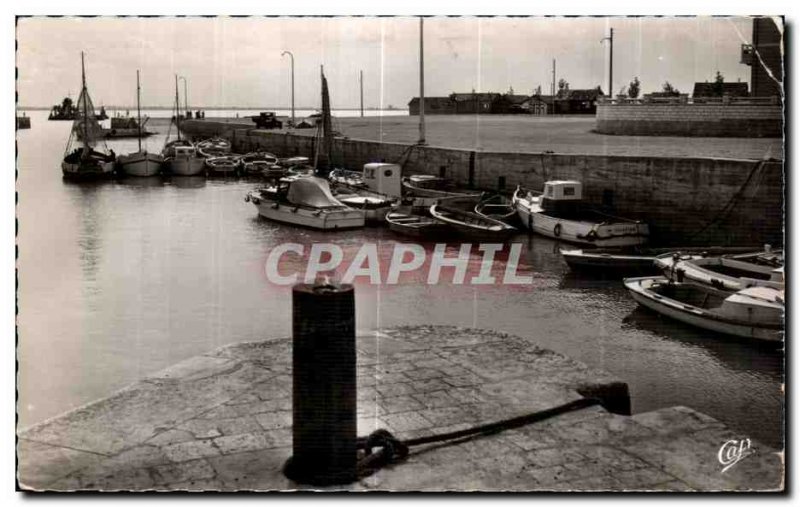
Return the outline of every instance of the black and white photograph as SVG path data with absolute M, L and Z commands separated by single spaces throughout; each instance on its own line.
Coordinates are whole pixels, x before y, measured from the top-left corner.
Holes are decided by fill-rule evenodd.
M 127 15 L 69 16 L 15 15 L 15 93 L 15 202 L 16 379 L 15 478 L 17 492 L 36 497 L 45 492 L 187 492 L 786 493 L 786 347 L 787 149 L 786 32 L 792 20 L 752 4 L 752 15 L 630 16 L 448 15 Z

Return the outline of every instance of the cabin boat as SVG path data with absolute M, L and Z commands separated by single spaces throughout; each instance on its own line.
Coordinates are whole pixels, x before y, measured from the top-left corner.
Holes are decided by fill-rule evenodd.
M 518 187 L 514 194 L 512 202 L 522 223 L 530 230 L 541 235 L 564 241 L 595 247 L 621 247 L 639 245 L 646 243 L 649 235 L 648 225 L 638 221 L 611 216 L 592 209 L 586 206 L 582 197 L 582 185 L 579 181 L 564 180 L 546 181 L 542 195 Z
M 118 156 L 117 162 L 120 169 L 123 173 L 129 176 L 145 177 L 152 176 L 159 174 L 162 168 L 164 161 L 164 157 L 159 154 L 149 152 L 143 148 L 141 139 L 143 135 L 140 106 L 140 87 L 139 72 L 137 69 L 137 119 L 130 118 L 133 122 L 135 129 L 134 135 L 137 137 L 138 145 L 138 151 L 131 153 Z M 112 131 L 115 123 L 114 120 L 119 120 L 115 117 L 112 121 Z
M 662 271 L 654 262 L 659 255 L 670 254 L 677 251 L 688 253 L 692 252 L 703 255 L 741 253 L 753 251 L 753 247 L 682 247 L 660 248 L 635 247 L 629 248 L 599 248 L 593 249 L 565 248 L 559 249 L 562 257 L 571 269 L 585 272 L 594 271 L 601 275 L 610 272 L 617 275 L 625 273 L 642 275 L 649 274 L 658 274 Z
M 192 176 L 202 174 L 205 170 L 205 160 L 197 155 L 196 149 L 190 141 L 180 139 L 166 144 L 162 153 L 165 158 L 165 167 L 170 174 L 181 176 Z
M 768 286 L 780 288 L 784 286 L 784 272 L 782 251 L 777 258 L 774 252 L 753 253 L 738 255 L 709 256 L 705 255 L 687 255 L 677 252 L 658 256 L 654 262 L 657 268 L 663 271 L 666 276 L 677 277 L 679 281 L 698 284 L 709 285 L 724 290 L 735 291 L 754 286 Z M 770 254 L 769 262 L 759 262 L 759 255 Z
M 515 228 L 498 220 L 481 216 L 472 211 L 461 208 L 459 200 L 442 200 L 431 206 L 430 213 L 433 218 L 449 226 L 460 235 L 476 241 L 504 241 L 516 232 Z
M 420 239 L 431 239 L 438 240 L 447 237 L 452 231 L 449 226 L 441 222 L 430 217 L 407 213 L 399 211 L 391 211 L 386 215 L 385 219 L 389 229 L 396 233 Z
M 311 177 L 285 178 L 280 180 L 277 185 L 253 191 L 247 194 L 245 201 L 253 203 L 261 216 L 274 221 L 316 229 L 333 230 L 359 228 L 365 225 L 365 212 L 348 207 L 334 197 L 326 179 Z
M 770 287 L 750 287 L 731 294 L 711 287 L 670 281 L 664 277 L 625 278 L 624 284 L 634 300 L 641 305 L 673 319 L 701 328 L 730 335 L 774 342 L 782 342 L 784 334 L 784 324 L 785 302 L 783 290 Z
M 479 196 L 481 192 L 468 192 L 456 191 L 454 186 L 450 180 L 443 178 L 430 175 L 412 175 L 402 179 L 402 186 L 404 191 L 409 195 L 417 197 L 444 198 L 475 196 Z

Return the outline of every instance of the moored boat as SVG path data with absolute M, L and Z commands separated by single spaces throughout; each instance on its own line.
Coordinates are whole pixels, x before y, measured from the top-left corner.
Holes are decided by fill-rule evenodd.
M 153 176 L 160 173 L 164 161 L 164 157 L 158 154 L 149 152 L 142 148 L 142 125 L 140 107 L 140 91 L 139 70 L 137 70 L 137 121 L 134 122 L 138 133 L 136 136 L 138 141 L 138 151 L 133 153 L 120 155 L 117 161 L 119 168 L 125 175 L 141 177 Z
M 639 245 L 646 243 L 649 235 L 649 226 L 639 221 L 612 216 L 586 206 L 582 198 L 582 185 L 579 181 L 546 181 L 542 195 L 518 187 L 514 194 L 512 201 L 520 219 L 527 228 L 536 233 L 559 240 L 596 247 L 619 247 Z
M 737 255 L 688 255 L 682 252 L 659 255 L 653 263 L 667 276 L 674 277 L 681 281 L 712 286 L 724 290 L 734 291 L 755 286 L 768 286 L 780 288 L 784 285 L 784 276 L 782 252 L 774 252 L 768 251 Z M 765 254 L 769 255 L 767 262 L 759 262 L 759 256 Z
M 265 170 L 267 170 L 278 165 L 278 158 L 273 154 L 266 152 L 252 152 L 239 157 L 244 173 L 249 174 L 263 174 Z
M 356 193 L 336 194 L 336 198 L 344 204 L 352 208 L 364 211 L 366 223 L 375 225 L 383 223 L 388 212 L 393 208 L 395 201 L 392 199 L 377 195 L 371 195 L 363 190 L 361 193 Z
M 445 198 L 478 196 L 482 193 L 471 191 L 460 191 L 455 188 L 451 181 L 447 179 L 429 175 L 412 175 L 407 177 L 402 178 L 402 187 L 404 192 L 409 195 L 418 197 Z
M 221 137 L 214 137 L 200 141 L 195 144 L 199 155 L 205 158 L 210 158 L 228 155 L 231 153 L 231 142 Z
M 205 158 L 205 166 L 209 175 L 223 175 L 223 176 L 238 175 L 240 168 L 240 162 L 238 157 L 230 156 L 219 156 L 217 157 Z
M 731 294 L 711 287 L 669 281 L 666 277 L 651 277 L 629 278 L 624 280 L 624 285 L 637 303 L 676 320 L 701 328 L 721 333 L 743 337 L 776 342 L 783 341 L 783 323 L 785 307 L 783 290 L 767 287 L 755 287 L 747 288 Z
M 180 113 L 180 103 L 177 84 L 178 82 L 176 75 L 175 85 L 175 111 L 174 120 L 176 124 L 176 131 L 177 139 L 173 141 L 167 141 L 161 154 L 165 157 L 165 162 L 164 169 L 170 174 L 177 176 L 193 176 L 201 174 L 205 171 L 205 160 L 198 154 L 195 145 L 188 140 L 181 138 L 181 134 L 180 123 L 182 115 Z M 172 123 L 170 123 L 170 130 L 167 134 L 167 140 L 169 139 Z
M 460 235 L 476 241 L 504 241 L 516 232 L 515 228 L 498 220 L 481 216 L 471 211 L 459 208 L 454 201 L 441 201 L 431 206 L 430 213 L 433 218 L 451 227 Z
M 74 120 L 61 166 L 63 177 L 70 179 L 93 179 L 113 176 L 116 157 L 111 150 L 102 151 L 95 149 L 101 128 L 96 118 L 93 106 L 86 83 L 83 52 L 81 53 L 82 89 L 74 111 Z M 72 150 L 74 140 L 80 144 Z
M 479 215 L 508 223 L 516 218 L 516 210 L 510 200 L 500 194 L 496 194 L 484 199 L 483 199 L 475 205 L 474 211 Z
M 421 239 L 438 240 L 446 237 L 452 230 L 448 225 L 430 217 L 398 211 L 390 211 L 385 218 L 387 224 L 390 230 L 403 235 Z
M 262 217 L 279 222 L 324 230 L 333 230 L 359 228 L 365 226 L 365 212 L 348 207 L 336 199 L 331 192 L 327 180 L 315 177 L 301 177 L 297 178 L 286 178 L 279 181 L 277 185 L 253 191 L 247 194 L 245 201 L 253 203 Z

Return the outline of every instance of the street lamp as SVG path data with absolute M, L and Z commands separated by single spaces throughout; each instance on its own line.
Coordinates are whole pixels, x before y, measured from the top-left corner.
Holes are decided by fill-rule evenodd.
M 295 126 L 295 111 L 294 88 L 294 58 L 293 54 L 289 51 L 283 51 L 281 54 L 282 57 L 288 54 L 291 59 L 291 122 L 290 126 L 293 127 Z
M 190 114 L 189 112 L 188 103 L 188 87 L 186 78 L 182 76 L 179 76 L 178 80 L 183 80 L 184 86 L 185 111 L 185 113 L 187 117 L 188 118 Z

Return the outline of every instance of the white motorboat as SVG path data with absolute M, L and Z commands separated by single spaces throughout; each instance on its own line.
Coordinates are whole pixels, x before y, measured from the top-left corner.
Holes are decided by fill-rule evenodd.
M 138 141 L 138 151 L 133 153 L 120 155 L 117 161 L 119 167 L 123 173 L 129 176 L 147 177 L 156 175 L 160 173 L 165 158 L 160 154 L 148 152 L 147 150 L 142 148 L 142 140 L 141 126 L 142 124 L 140 106 L 140 87 L 139 72 L 137 69 L 137 119 L 136 123 L 138 131 L 137 139 Z
M 63 160 L 61 165 L 63 177 L 70 179 L 92 179 L 108 177 L 114 175 L 115 160 L 116 158 L 111 150 L 102 151 L 95 149 L 102 130 L 97 120 L 93 104 L 86 83 L 83 52 L 81 53 L 82 77 L 82 89 L 75 110 L 75 116 Z M 73 150 L 73 142 L 80 143 Z
M 701 328 L 721 333 L 743 337 L 776 342 L 783 341 L 785 304 L 784 290 L 768 287 L 752 287 L 740 290 L 733 294 L 710 287 L 669 281 L 666 277 L 651 277 L 629 278 L 623 280 L 626 288 L 637 303 L 676 320 Z
M 687 282 L 712 286 L 723 290 L 736 291 L 749 287 L 762 286 L 780 288 L 784 286 L 783 252 L 766 251 L 747 254 L 714 256 L 700 255 L 686 255 L 678 252 L 657 256 L 654 263 L 668 277 Z
M 332 230 L 359 228 L 365 226 L 365 211 L 349 208 L 334 197 L 326 180 L 312 176 L 308 177 L 286 178 L 280 180 L 277 185 L 249 192 L 245 197 L 245 201 L 253 203 L 261 216 L 274 221 L 317 229 Z
M 608 215 L 592 209 L 585 205 L 582 198 L 582 184 L 577 181 L 546 181 L 542 195 L 518 187 L 514 194 L 512 202 L 522 223 L 533 232 L 556 239 L 574 243 L 599 247 L 618 247 L 640 245 L 647 242 L 649 234 L 649 226 L 642 222 Z

